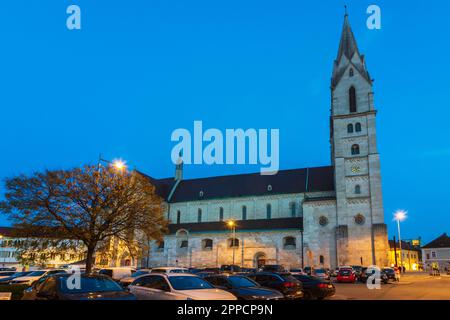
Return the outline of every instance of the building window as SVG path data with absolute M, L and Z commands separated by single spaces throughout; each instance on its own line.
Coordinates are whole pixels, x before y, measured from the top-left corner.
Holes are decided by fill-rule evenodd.
M 295 202 L 291 202 L 290 205 L 290 209 L 291 217 L 296 217 L 296 204 Z
M 246 220 L 247 218 L 247 208 L 246 206 L 242 206 L 242 220 Z
M 355 188 L 355 194 L 361 194 L 361 189 L 360 185 L 356 185 Z
M 426 259 L 429 260 L 430 259 L 430 255 L 428 252 L 426 255 Z
M 205 250 L 212 250 L 213 246 L 213 240 L 211 239 L 203 239 L 202 242 L 202 248 Z
M 431 254 L 432 258 L 436 258 L 437 256 L 435 251 L 432 251 Z
M 296 238 L 294 237 L 285 237 L 283 240 L 283 248 L 286 250 L 292 250 L 296 249 Z
M 349 76 L 352 77 L 354 76 L 354 72 L 353 68 L 350 68 L 349 72 Z
M 271 204 L 267 204 L 266 209 L 266 217 L 267 219 L 271 219 L 272 215 L 272 209 Z
M 223 207 L 220 207 L 219 212 L 219 221 L 223 221 L 224 217 L 224 211 Z
M 158 241 L 157 244 L 157 249 L 161 250 L 164 249 L 164 245 L 165 245 L 164 241 Z
M 355 126 L 355 131 L 357 132 L 361 132 L 362 130 L 361 123 L 356 123 Z
M 198 209 L 198 215 L 197 219 L 198 223 L 201 223 L 202 221 L 202 210 L 200 209 Z
M 322 255 L 320 255 L 319 259 L 319 263 L 322 264 L 324 264 L 324 256 Z
M 178 209 L 177 214 L 177 224 L 180 224 L 181 220 L 181 213 Z
M 355 144 L 351 147 L 351 154 L 354 155 L 359 155 L 360 153 L 360 149 L 359 145 Z
M 347 128 L 347 132 L 349 133 L 353 133 L 354 131 L 354 129 L 353 124 L 348 124 Z
M 228 241 L 228 247 L 231 248 L 238 248 L 239 246 L 239 239 L 235 238 L 230 238 Z
M 188 246 L 188 240 L 182 240 L 180 243 L 180 248 L 187 248 Z
M 349 90 L 349 108 L 351 113 L 353 113 L 357 112 L 357 108 L 356 93 L 356 89 L 352 86 Z

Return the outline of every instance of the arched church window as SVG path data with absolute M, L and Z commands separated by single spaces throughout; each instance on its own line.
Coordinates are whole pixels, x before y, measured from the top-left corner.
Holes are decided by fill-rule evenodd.
M 354 129 L 353 124 L 348 124 L 347 129 L 348 133 L 353 133 L 354 131 Z
M 202 222 L 202 210 L 200 209 L 198 209 L 198 220 L 197 218 L 198 222 L 198 223 Z
M 283 248 L 286 250 L 291 250 L 296 249 L 296 238 L 294 237 L 289 236 L 284 238 L 283 239 Z
M 295 202 L 291 202 L 290 205 L 291 218 L 292 217 L 296 217 L 296 204 Z
M 232 238 L 228 239 L 228 247 L 230 248 L 234 248 L 232 247 L 236 248 L 239 247 L 239 239 L 235 238 Z
M 322 255 L 320 255 L 319 259 L 319 263 L 322 264 L 324 264 L 324 256 Z
M 181 213 L 179 209 L 177 212 L 177 224 L 180 224 L 181 220 Z
M 356 123 L 355 126 L 355 131 L 357 132 L 361 132 L 362 131 L 361 124 L 362 123 Z
M 242 206 L 242 220 L 246 220 L 247 218 L 247 208 L 246 206 Z
M 357 112 L 357 108 L 356 93 L 356 89 L 352 86 L 349 90 L 349 108 L 351 113 Z
M 271 217 L 272 209 L 271 204 L 267 204 L 266 209 L 266 217 L 267 219 L 271 219 Z
M 361 194 L 361 186 L 360 185 L 356 185 L 355 188 L 355 194 Z
M 213 246 L 213 240 L 211 239 L 203 239 L 202 242 L 202 248 L 205 250 L 212 250 Z
M 352 77 L 354 76 L 354 72 L 353 68 L 350 68 L 349 72 L 349 76 Z
M 224 217 L 224 211 L 223 207 L 220 207 L 219 212 L 219 221 L 223 221 Z
M 355 144 L 351 147 L 351 154 L 354 155 L 359 155 L 360 153 L 360 149 L 359 145 Z

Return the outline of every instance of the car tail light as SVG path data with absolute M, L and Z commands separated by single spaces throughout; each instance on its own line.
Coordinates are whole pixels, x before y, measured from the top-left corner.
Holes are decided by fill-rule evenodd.
M 328 284 L 324 283 L 320 283 L 319 285 L 318 283 L 318 288 L 328 288 Z
M 286 282 L 282 284 L 285 285 L 283 286 L 289 288 L 293 287 L 296 287 L 297 285 L 297 283 L 293 282 Z

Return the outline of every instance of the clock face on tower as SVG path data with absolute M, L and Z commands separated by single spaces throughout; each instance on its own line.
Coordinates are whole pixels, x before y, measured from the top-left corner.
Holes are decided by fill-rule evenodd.
M 359 173 L 361 172 L 361 168 L 358 166 L 353 166 L 351 169 L 352 173 Z

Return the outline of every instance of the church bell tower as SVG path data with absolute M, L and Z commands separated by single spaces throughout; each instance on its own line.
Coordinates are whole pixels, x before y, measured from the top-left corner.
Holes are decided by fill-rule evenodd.
M 334 63 L 331 85 L 331 102 L 330 137 L 332 157 L 332 162 L 334 167 L 337 209 L 336 216 L 336 237 L 337 265 L 370 265 L 375 264 L 382 267 L 387 265 L 387 228 L 384 221 L 380 168 L 380 161 L 376 139 L 376 110 L 374 104 L 373 82 L 366 67 L 365 57 L 360 53 L 346 12 L 337 57 Z

